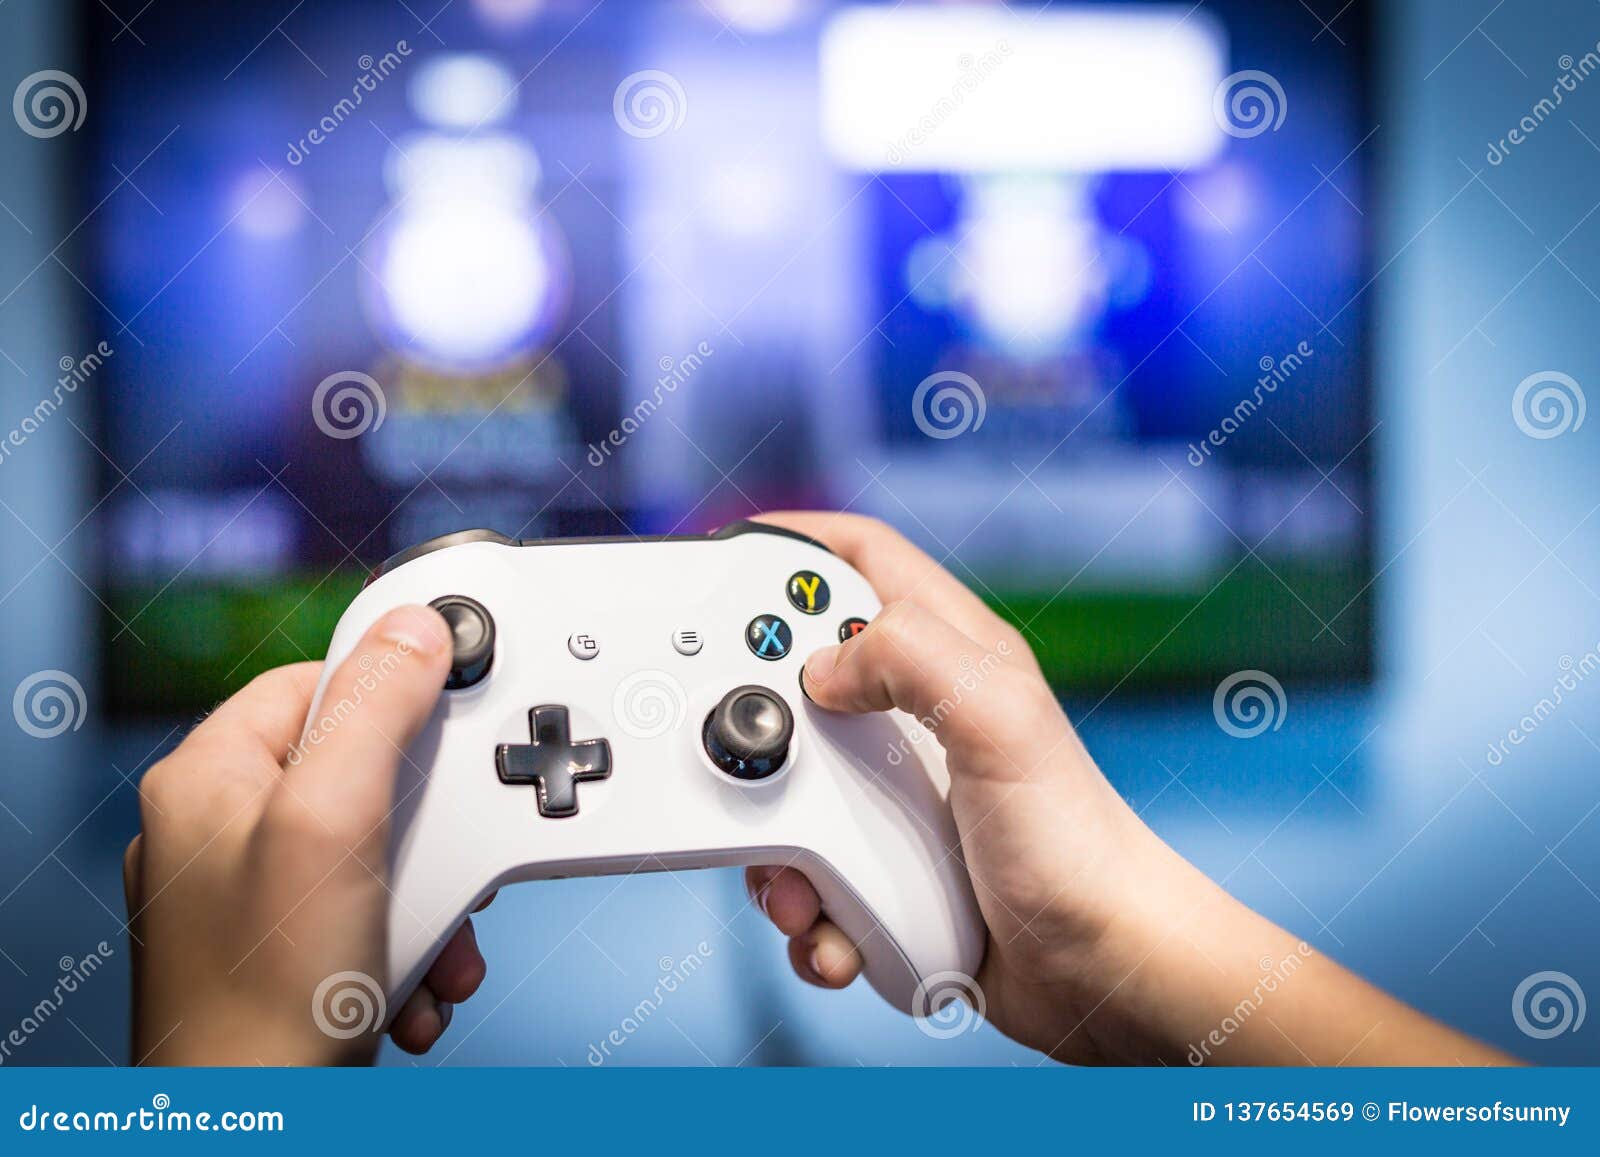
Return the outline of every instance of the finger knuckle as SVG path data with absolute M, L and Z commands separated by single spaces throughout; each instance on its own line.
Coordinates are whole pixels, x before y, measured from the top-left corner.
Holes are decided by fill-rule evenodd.
M 270 695 L 279 691 L 284 676 L 282 669 L 275 668 L 259 672 L 250 678 L 238 694 L 252 696 L 266 694 Z
M 128 844 L 123 855 L 123 877 L 125 892 L 130 898 L 134 894 L 138 873 L 141 841 L 141 837 L 136 835 Z
M 342 844 L 342 839 L 309 804 L 296 793 L 285 789 L 280 789 L 272 793 L 263 812 L 259 829 L 263 837 L 285 847 L 311 851 L 327 845 Z
M 843 516 L 855 531 L 865 537 L 875 538 L 892 537 L 901 537 L 900 532 L 884 520 L 875 516 L 856 513 L 850 513 Z
M 912 643 L 917 637 L 916 622 L 923 613 L 919 607 L 909 599 L 900 599 L 887 602 L 866 633 L 873 636 L 880 642 L 894 645 L 903 649 Z
M 138 791 L 141 813 L 147 823 L 153 813 L 160 814 L 164 809 L 164 802 L 170 802 L 174 795 L 174 784 L 179 775 L 178 764 L 170 757 L 158 762 L 149 768 L 139 782 Z
M 1013 624 L 1003 620 L 996 639 L 995 650 L 1007 660 L 1021 658 L 1031 653 L 1031 648 L 1023 632 Z
M 997 701 L 1009 705 L 1008 711 L 1017 719 L 1020 733 L 1038 735 L 1060 725 L 1065 718 L 1059 703 L 1047 685 L 1039 677 L 1009 666 L 996 676 L 994 687 Z

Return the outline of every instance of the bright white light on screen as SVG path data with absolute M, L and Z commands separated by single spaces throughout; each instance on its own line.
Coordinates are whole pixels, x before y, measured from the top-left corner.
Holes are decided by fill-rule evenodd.
M 295 178 L 287 172 L 274 174 L 258 167 L 247 170 L 235 181 L 230 192 L 230 219 L 243 234 L 257 240 L 276 241 L 290 236 L 301 228 L 307 215 L 308 194 Z
M 1083 190 L 1052 180 L 995 180 L 974 189 L 968 212 L 970 224 L 960 244 L 955 297 L 965 300 L 980 328 L 1001 344 L 1019 353 L 1043 352 L 1056 348 L 1100 314 L 1106 301 L 1107 283 L 1094 224 L 1081 210 Z
M 436 133 L 407 134 L 384 160 L 384 177 L 390 192 L 412 204 L 425 200 L 445 200 L 456 201 L 483 198 L 526 204 L 541 182 L 541 167 L 538 157 L 527 143 L 506 133 L 482 133 L 454 136 Z
M 472 6 L 486 22 L 508 28 L 529 22 L 541 13 L 544 7 L 544 0 L 472 0 Z
M 509 206 L 485 200 L 405 210 L 391 232 L 379 276 L 393 323 L 423 350 L 447 362 L 467 365 L 494 362 L 525 347 L 540 321 L 552 292 L 552 271 L 535 224 Z
M 415 112 L 426 123 L 440 128 L 469 129 L 504 121 L 515 109 L 515 80 L 505 67 L 488 57 L 468 54 L 451 54 L 433 58 L 420 65 L 408 90 L 409 99 Z
M 1227 139 L 1212 115 L 1212 95 L 1226 72 L 1227 46 L 1220 25 L 1187 5 L 1174 8 L 1012 13 L 1000 8 L 850 8 L 830 19 L 821 42 L 822 114 L 825 142 L 841 164 L 858 169 L 962 172 L 1160 170 L 1197 166 L 1215 156 Z
M 790 24 L 805 12 L 806 5 L 802 0 L 705 0 L 708 9 L 736 29 L 759 33 L 775 32 Z
M 775 166 L 750 161 L 736 160 L 719 165 L 710 172 L 701 189 L 701 198 L 707 227 L 728 237 L 747 239 L 768 236 L 778 231 L 793 213 L 794 189 L 785 181 L 785 174 Z

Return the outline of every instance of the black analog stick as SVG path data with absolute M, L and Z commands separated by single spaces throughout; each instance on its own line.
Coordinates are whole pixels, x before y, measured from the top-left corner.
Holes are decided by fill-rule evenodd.
M 488 673 L 493 661 L 495 638 L 494 619 L 481 604 L 464 596 L 450 595 L 433 600 L 429 605 L 444 617 L 452 633 L 453 645 L 452 663 L 445 685 L 446 690 L 464 689 L 477 683 Z
M 780 770 L 786 760 L 794 729 L 793 715 L 785 701 L 770 689 L 757 685 L 745 685 L 728 692 L 706 718 L 703 733 L 704 747 L 713 764 L 733 778 L 750 781 L 765 779 Z

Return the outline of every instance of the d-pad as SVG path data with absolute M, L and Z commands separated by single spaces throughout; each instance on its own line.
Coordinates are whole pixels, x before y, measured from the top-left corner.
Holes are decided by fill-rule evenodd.
M 501 782 L 511 785 L 535 785 L 539 813 L 546 817 L 568 817 L 578 813 L 577 782 L 607 779 L 612 771 L 609 742 L 603 738 L 575 742 L 571 740 L 568 708 L 559 704 L 534 707 L 529 713 L 531 744 L 499 744 L 495 753 L 496 769 Z

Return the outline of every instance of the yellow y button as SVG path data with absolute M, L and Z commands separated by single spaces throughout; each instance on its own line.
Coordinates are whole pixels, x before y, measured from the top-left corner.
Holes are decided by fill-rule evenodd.
M 795 573 L 788 579 L 787 592 L 789 600 L 794 607 L 803 613 L 810 615 L 820 614 L 828 608 L 830 601 L 830 591 L 826 580 L 814 571 L 803 570 Z

